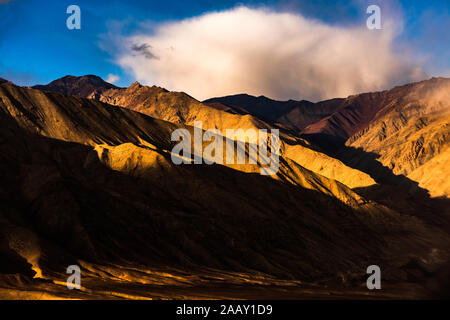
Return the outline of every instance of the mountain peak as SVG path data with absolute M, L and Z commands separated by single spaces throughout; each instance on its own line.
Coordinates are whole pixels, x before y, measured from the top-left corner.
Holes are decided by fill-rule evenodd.
M 229 107 L 237 107 L 265 120 L 276 121 L 282 115 L 287 113 L 300 103 L 294 100 L 282 101 L 274 100 L 263 95 L 255 96 L 243 93 L 244 94 L 238 94 L 205 100 L 204 103 L 220 103 Z
M 69 95 L 73 95 L 81 97 L 86 97 L 90 96 L 93 92 L 101 92 L 110 89 L 114 89 L 119 88 L 114 85 L 104 81 L 103 79 L 95 75 L 90 75 L 78 76 L 68 75 L 61 78 L 55 80 L 46 85 L 38 85 L 31 87 L 35 89 L 63 93 Z
M 138 81 L 136 81 L 132 84 L 131 84 L 129 88 L 131 89 L 135 89 L 143 87 Z
M 67 75 L 61 78 L 55 80 L 50 83 L 51 84 L 66 83 L 87 82 L 99 86 L 115 87 L 114 85 L 109 83 L 105 81 L 100 77 L 95 75 L 89 74 L 90 75 L 79 76 Z

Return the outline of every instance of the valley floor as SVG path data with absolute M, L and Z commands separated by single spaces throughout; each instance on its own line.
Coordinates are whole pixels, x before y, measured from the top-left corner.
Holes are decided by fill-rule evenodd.
M 15 300 L 58 300 L 62 299 L 101 300 L 117 300 L 126 299 L 149 300 L 218 300 L 299 300 L 386 299 L 422 299 L 433 298 L 431 292 L 420 285 L 409 282 L 384 283 L 381 290 L 368 290 L 365 283 L 349 285 L 330 284 L 332 285 L 305 284 L 298 281 L 278 280 L 266 275 L 256 274 L 230 273 L 218 273 L 210 270 L 204 273 L 189 273 L 178 271 L 165 272 L 152 270 L 123 269 L 119 267 L 101 268 L 104 270 L 96 269 L 97 275 L 90 275 L 82 279 L 81 290 L 69 290 L 63 280 L 51 279 L 26 279 L 16 276 L 1 276 L 0 281 L 0 299 Z

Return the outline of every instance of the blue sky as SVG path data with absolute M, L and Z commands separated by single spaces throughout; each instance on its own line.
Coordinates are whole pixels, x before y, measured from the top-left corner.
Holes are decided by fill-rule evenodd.
M 404 29 L 394 43 L 400 48 L 407 47 L 419 56 L 425 57 L 424 70 L 430 75 L 449 75 L 450 65 L 450 26 L 449 21 L 450 1 L 444 0 L 427 1 L 423 0 L 375 1 L 355 0 L 351 1 L 327 0 L 305 1 L 301 0 L 275 1 L 233 1 L 229 0 L 177 1 L 135 1 L 104 0 L 96 1 L 74 0 L 69 1 L 29 0 L 0 0 L 0 76 L 21 85 L 31 85 L 39 83 L 46 83 L 68 74 L 76 75 L 93 74 L 106 78 L 108 74 L 117 74 L 120 78 L 116 85 L 127 86 L 136 79 L 121 66 L 115 63 L 112 54 L 100 46 L 101 36 L 113 30 L 112 26 L 122 25 L 120 32 L 125 35 L 132 34 L 141 28 L 141 23 L 150 21 L 155 24 L 167 21 L 175 21 L 197 16 L 207 12 L 229 9 L 239 5 L 258 8 L 264 6 L 279 12 L 299 13 L 306 17 L 316 19 L 333 26 L 344 26 L 364 24 L 367 17 L 365 10 L 369 4 L 378 4 L 384 10 L 388 10 L 403 19 Z M 67 30 L 66 25 L 66 8 L 72 4 L 80 5 L 81 11 L 82 30 Z

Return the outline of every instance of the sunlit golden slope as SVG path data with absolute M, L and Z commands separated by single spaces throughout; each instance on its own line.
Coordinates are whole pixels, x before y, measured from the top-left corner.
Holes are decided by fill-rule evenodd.
M 159 87 L 153 86 L 154 87 L 143 86 L 136 82 L 128 88 L 124 89 L 113 89 L 104 91 L 100 94 L 94 92 L 87 98 L 95 98 L 103 102 L 131 109 L 148 115 L 153 117 L 175 123 L 182 123 L 188 125 L 193 125 L 195 121 L 202 121 L 205 128 L 216 128 L 222 130 L 229 128 L 240 128 L 244 129 L 253 128 L 270 128 L 270 125 L 251 115 L 238 115 L 216 109 L 206 105 L 196 100 L 185 93 L 181 92 L 171 92 Z
M 354 135 L 347 141 L 346 145 L 379 155 L 378 160 L 385 166 L 389 168 L 396 174 L 402 174 L 418 182 L 429 190 L 432 195 L 443 195 L 450 196 L 447 183 L 442 183 L 442 174 L 445 174 L 445 165 L 448 158 L 446 154 L 450 143 L 450 79 L 438 78 L 411 85 L 403 96 L 397 99 L 397 103 L 381 114 L 376 121 L 372 122 L 368 127 Z
M 306 168 L 325 177 L 336 180 L 346 185 L 351 188 L 364 187 L 370 186 L 376 184 L 375 180 L 365 173 L 359 170 L 349 167 L 337 159 L 327 155 L 322 152 L 317 151 L 310 147 L 304 147 L 304 145 L 308 143 L 301 139 L 302 143 L 292 144 L 287 143 L 283 144 L 282 154 L 286 157 L 292 160 Z
M 140 138 L 159 145 L 165 145 L 170 144 L 170 132 L 179 126 L 156 119 L 151 118 L 139 113 L 124 108 L 109 106 L 97 101 L 68 96 L 62 94 L 45 92 L 33 89 L 19 87 L 7 82 L 0 87 L 0 106 L 6 113 L 15 118 L 18 124 L 27 130 L 47 137 L 89 145 L 93 145 L 101 143 L 116 144 L 127 142 L 139 143 Z
M 412 180 L 419 182 L 419 186 L 426 189 L 430 191 L 430 195 L 433 197 L 438 197 L 443 196 L 450 197 L 450 181 L 449 177 L 450 159 L 450 149 L 448 146 L 447 148 L 427 162 L 423 165 L 412 171 L 408 176 Z
M 117 146 L 100 145 L 94 146 L 99 158 L 104 164 L 113 169 L 134 176 L 156 177 L 163 178 L 168 171 L 173 169 L 174 166 L 170 159 L 171 151 L 158 149 L 154 146 L 143 141 L 139 146 L 131 143 L 122 144 Z M 350 206 L 357 207 L 367 203 L 363 198 L 341 183 L 324 177 L 302 167 L 291 160 L 281 158 L 278 174 L 272 176 L 272 178 L 282 181 L 307 189 L 317 191 L 340 200 Z M 249 164 L 227 164 L 224 158 L 223 165 L 245 173 L 260 174 L 261 168 L 260 164 L 255 165 Z
M 94 94 L 90 96 L 105 102 L 135 110 L 154 117 L 172 122 L 193 125 L 195 121 L 202 121 L 204 129 L 215 128 L 221 130 L 224 135 L 227 129 L 267 129 L 275 127 L 250 115 L 234 114 L 213 108 L 198 101 L 182 92 L 170 92 L 157 86 L 149 87 L 136 83 L 126 89 L 115 89 L 104 91 L 99 95 Z M 283 155 L 293 160 L 302 166 L 326 177 L 337 180 L 353 188 L 374 185 L 375 181 L 367 174 L 348 167 L 338 160 L 330 157 L 321 152 L 310 149 L 305 141 L 301 141 L 282 131 L 281 138 L 281 147 Z

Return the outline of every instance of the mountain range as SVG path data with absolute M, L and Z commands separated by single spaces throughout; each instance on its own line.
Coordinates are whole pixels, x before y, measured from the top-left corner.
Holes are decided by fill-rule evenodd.
M 31 297 L 112 298 L 256 298 L 279 297 L 293 298 L 356 297 L 411 298 L 440 295 L 450 256 L 450 186 L 448 182 L 449 152 L 450 79 L 434 78 L 380 92 L 366 93 L 314 103 L 307 101 L 280 101 L 243 94 L 199 101 L 183 92 L 173 92 L 157 86 L 144 86 L 137 82 L 126 88 L 117 87 L 92 74 L 83 77 L 67 76 L 45 85 L 21 87 L 0 79 L 0 200 L 0 258 L 0 296 L 11 298 Z M 173 131 L 181 127 L 193 133 L 195 121 L 202 121 L 204 129 L 276 129 L 280 131 L 279 172 L 271 176 L 258 175 L 261 164 L 175 165 L 171 160 Z M 386 286 L 382 293 L 370 292 L 365 288 L 366 268 L 373 264 L 381 266 Z M 81 265 L 84 290 L 67 292 L 63 284 L 67 276 L 64 269 L 73 264 Z

